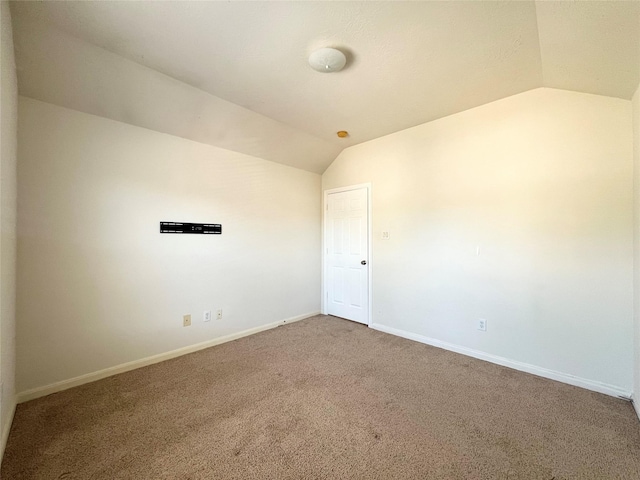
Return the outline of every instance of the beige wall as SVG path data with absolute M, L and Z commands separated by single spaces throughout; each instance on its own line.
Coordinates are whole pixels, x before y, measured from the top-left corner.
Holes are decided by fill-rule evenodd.
M 580 379 L 578 384 L 625 396 L 631 395 L 633 355 L 632 283 L 633 271 L 633 214 L 631 102 L 619 99 L 541 88 L 346 149 L 323 175 L 323 190 L 371 181 L 373 192 L 373 320 L 376 325 L 510 361 L 531 371 L 559 373 L 564 380 Z M 478 317 L 489 321 L 486 333 L 476 330 Z M 390 231 L 390 240 L 381 240 L 381 231 Z
M 634 404 L 640 418 L 640 84 L 633 97 L 632 103 L 633 115 L 633 137 L 634 175 L 635 213 L 634 264 L 634 305 L 635 339 L 634 376 Z
M 104 369 L 275 322 L 319 311 L 320 269 L 320 175 L 26 98 L 20 96 L 19 109 L 18 352 L 17 392 L 21 393 Z M 222 236 L 159 234 L 159 221 L 221 222 Z M 202 322 L 203 311 L 223 309 L 223 321 Z M 193 326 L 182 327 L 182 314 L 192 313 Z
M 0 132 L 1 157 L 0 166 L 0 347 L 0 460 L 1 460 L 15 407 L 15 305 L 16 287 L 15 283 L 16 269 L 16 206 L 17 98 L 17 85 L 12 36 L 11 17 L 8 2 L 2 1 L 0 5 L 0 18 L 1 30 L 0 47 L 1 51 Z

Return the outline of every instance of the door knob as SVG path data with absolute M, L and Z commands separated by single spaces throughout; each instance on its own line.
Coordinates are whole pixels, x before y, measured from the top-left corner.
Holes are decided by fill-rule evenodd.
M 360 263 L 362 264 L 360 265 L 366 265 L 367 263 L 367 261 L 366 260 L 362 260 Z

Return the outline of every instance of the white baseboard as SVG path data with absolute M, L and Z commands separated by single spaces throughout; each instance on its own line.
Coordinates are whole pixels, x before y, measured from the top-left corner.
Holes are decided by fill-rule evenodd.
M 502 357 L 424 336 L 379 324 L 371 324 L 370 328 L 383 332 L 398 336 L 461 354 L 546 378 L 627 400 L 631 400 L 631 392 L 615 386 L 592 380 L 586 379 L 569 374 L 555 371 L 541 367 L 509 359 Z M 636 411 L 639 411 L 640 407 L 636 405 Z
M 11 411 L 8 419 L 1 434 L 0 441 L 0 464 L 1 464 L 4 454 L 9 435 L 15 413 L 16 407 L 16 402 L 14 401 L 11 407 Z
M 21 403 L 101 379 L 174 358 L 254 334 L 286 324 L 302 320 L 319 314 L 319 311 L 297 316 L 264 325 L 232 334 L 156 355 L 118 365 L 101 370 L 51 384 L 21 392 L 17 396 L 17 402 Z

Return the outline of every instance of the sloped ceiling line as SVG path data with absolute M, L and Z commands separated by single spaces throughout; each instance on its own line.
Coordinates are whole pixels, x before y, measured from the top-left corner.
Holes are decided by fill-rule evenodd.
M 344 148 L 531 89 L 544 86 L 630 99 L 640 80 L 640 2 L 510 2 L 498 1 L 468 2 L 11 2 L 20 93 L 32 98 L 315 172 L 321 174 Z M 316 46 L 347 45 L 352 61 L 341 73 L 323 75 L 307 66 L 307 56 Z M 336 137 L 338 129 L 351 132 L 346 140 Z

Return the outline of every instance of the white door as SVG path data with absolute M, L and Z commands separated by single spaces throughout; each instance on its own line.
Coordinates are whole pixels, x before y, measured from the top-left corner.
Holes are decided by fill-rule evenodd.
M 326 313 L 368 325 L 368 278 L 369 274 L 368 233 L 368 192 L 366 187 L 327 194 L 325 231 L 326 293 Z

